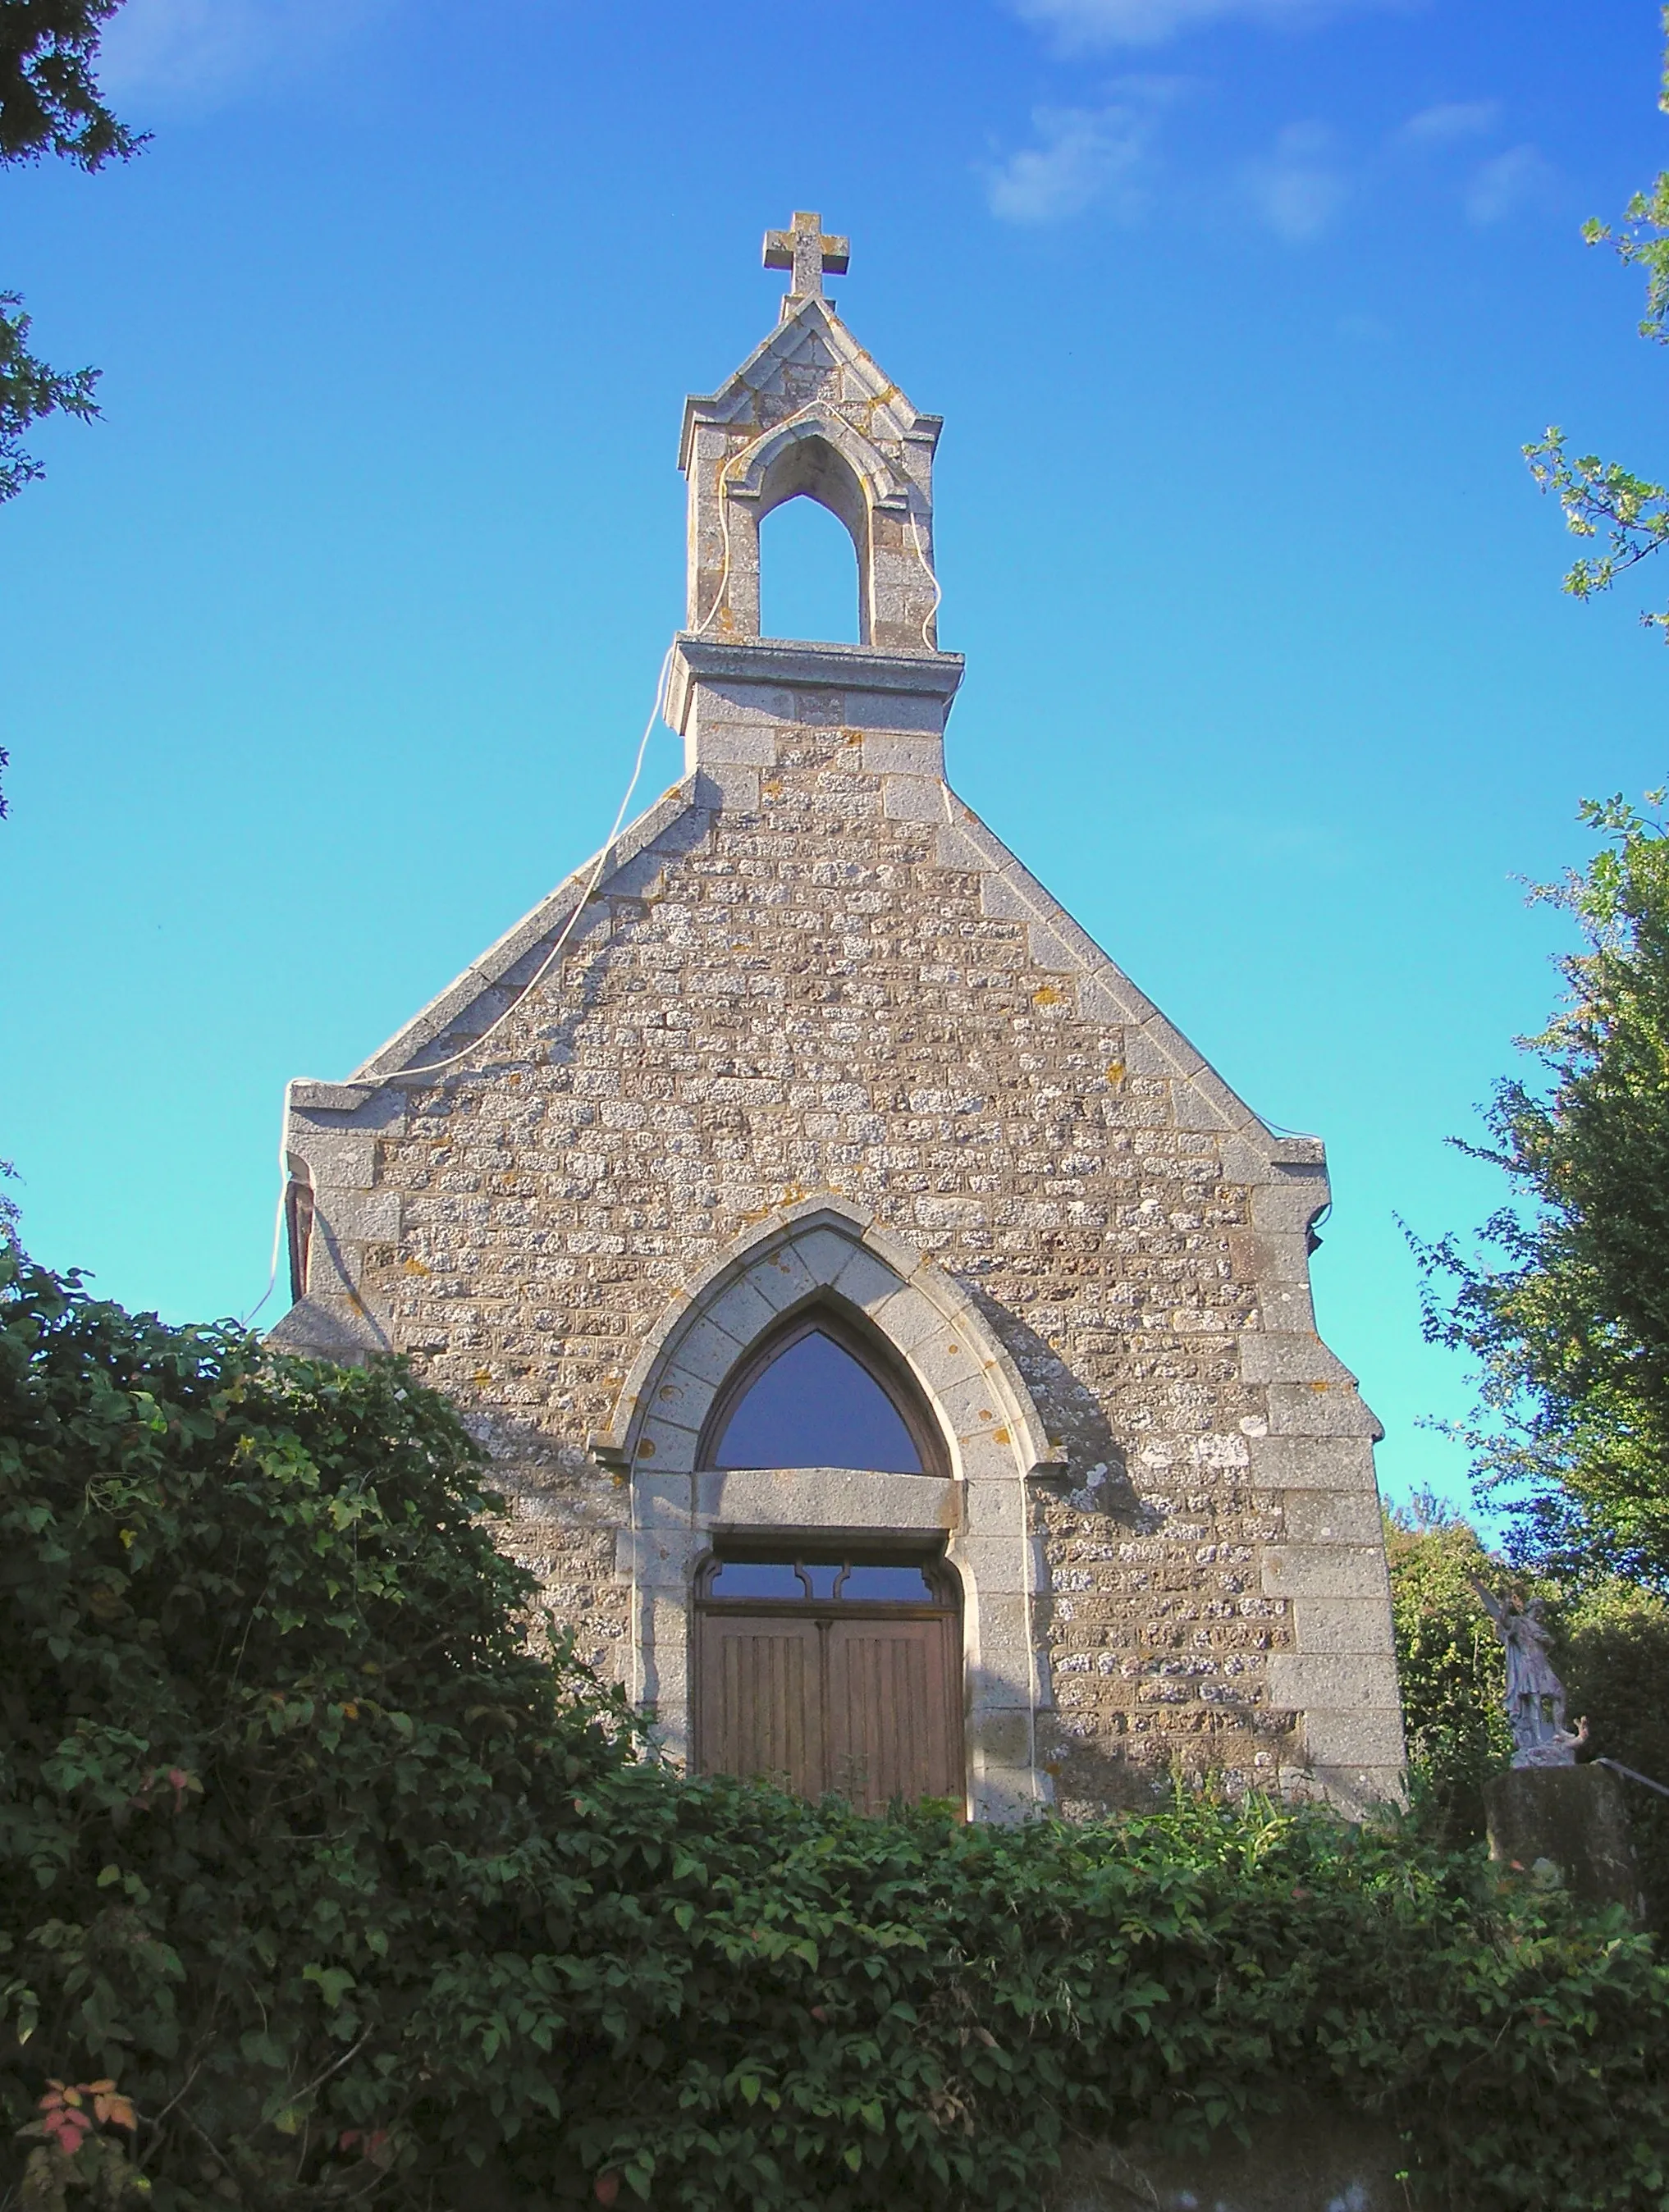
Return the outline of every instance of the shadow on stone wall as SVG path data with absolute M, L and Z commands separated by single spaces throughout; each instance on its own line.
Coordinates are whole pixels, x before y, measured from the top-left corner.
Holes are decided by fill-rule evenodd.
M 1006 1307 L 994 1300 L 978 1281 L 959 1274 L 953 1279 L 975 1304 L 1015 1363 L 1036 1401 L 1050 1435 L 1067 1449 L 1069 1465 L 1046 1485 L 1052 1493 L 1081 1507 L 1106 1513 L 1136 1533 L 1150 1533 L 1160 1520 L 1142 1504 L 1130 1479 L 1124 1449 L 1113 1433 L 1102 1403 L 1055 1351 Z M 1099 1472 L 1092 1501 L 1082 1497 L 1082 1486 L 1092 1470 Z

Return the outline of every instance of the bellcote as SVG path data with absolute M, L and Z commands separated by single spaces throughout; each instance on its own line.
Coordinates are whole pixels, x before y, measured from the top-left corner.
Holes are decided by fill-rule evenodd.
M 942 418 L 920 413 L 847 330 L 823 291 L 823 273 L 844 273 L 849 258 L 845 240 L 822 234 L 817 215 L 800 213 L 792 230 L 766 234 L 765 265 L 794 270 L 777 326 L 716 394 L 686 400 L 679 463 L 689 483 L 687 629 L 695 635 L 730 642 L 759 637 L 759 525 L 776 507 L 802 495 L 828 507 L 849 531 L 857 558 L 861 643 L 882 651 L 921 653 L 935 652 L 938 589 L 933 569 L 932 465 Z
M 729 688 L 753 678 L 781 686 L 791 665 L 796 682 L 909 696 L 913 717 L 935 698 L 939 730 L 961 672 L 961 658 L 937 651 L 932 470 L 942 417 L 920 413 L 852 336 L 824 293 L 823 276 L 844 274 L 850 257 L 845 239 L 824 234 L 817 214 L 798 211 L 789 231 L 766 233 L 764 265 L 792 271 L 777 325 L 716 393 L 686 399 L 679 462 L 688 484 L 686 629 L 680 635 L 673 690 L 673 716 L 699 757 L 692 720 L 703 677 L 723 672 Z M 826 507 L 849 532 L 856 557 L 860 646 L 761 639 L 760 526 L 774 507 L 801 495 Z

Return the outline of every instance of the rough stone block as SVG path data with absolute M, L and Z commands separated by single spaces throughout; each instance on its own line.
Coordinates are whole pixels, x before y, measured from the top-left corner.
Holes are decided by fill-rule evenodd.
M 1240 1370 L 1244 1380 L 1249 1382 L 1307 1383 L 1322 1382 L 1354 1388 L 1354 1377 L 1315 1334 L 1276 1333 L 1266 1329 L 1262 1332 L 1249 1332 L 1240 1339 Z
M 1285 1498 L 1283 1510 L 1285 1540 L 1293 1544 L 1343 1544 L 1377 1547 L 1381 1540 L 1382 1521 L 1377 1494 L 1358 1489 L 1346 1492 L 1295 1490 Z
M 872 1310 L 896 1294 L 902 1286 L 895 1271 L 866 1248 L 854 1248 L 834 1279 L 831 1287 L 838 1296 L 867 1312 Z
M 1375 1440 L 1383 1434 L 1381 1427 L 1350 1382 L 1315 1382 L 1269 1385 L 1270 1431 L 1277 1436 L 1361 1437 Z
M 1269 1547 L 1263 1553 L 1261 1584 L 1265 1596 L 1289 1598 L 1384 1599 L 1386 1571 L 1382 1549 L 1374 1546 L 1315 1543 Z
M 1249 1438 L 1252 1478 L 1259 1486 L 1272 1489 L 1376 1490 L 1372 1442 L 1367 1437 L 1321 1437 L 1279 1435 L 1253 1436 Z
M 867 732 L 862 742 L 862 765 L 866 774 L 927 778 L 936 783 L 943 781 L 943 741 L 937 733 L 905 734 L 890 732 Z
M 693 1499 L 691 1480 L 687 1474 L 637 1474 L 632 1481 L 638 1533 L 664 1545 L 666 1535 L 675 1534 L 682 1543 L 689 1529 Z M 638 1552 L 640 1574 L 644 1553 Z
M 1484 1791 L 1490 1858 L 1531 1871 L 1543 1859 L 1553 1864 L 1571 1892 L 1592 1905 L 1619 1905 L 1635 1918 L 1644 1918 L 1644 1911 L 1623 1780 L 1601 1765 L 1589 1764 L 1558 1768 L 1509 1770 L 1489 1778 Z
M 943 819 L 944 785 L 927 776 L 888 775 L 882 786 L 883 811 L 889 819 L 935 824 Z
M 698 1516 L 706 1527 L 807 1529 L 819 1528 L 934 1534 L 957 1528 L 960 1503 L 954 1483 L 929 1476 L 890 1475 L 839 1469 L 792 1469 L 705 1471 L 697 1475 Z
M 777 765 L 777 743 L 775 730 L 769 726 L 716 719 L 700 726 L 697 755 L 701 769 L 710 775 L 722 767 L 741 766 L 768 769 Z
M 697 1430 L 667 1419 L 657 1412 L 650 1413 L 641 1425 L 636 1446 L 633 1479 L 635 1486 L 645 1468 L 654 1474 L 687 1475 L 694 1469 L 697 1437 Z
M 1273 1705 L 1306 1711 L 1398 1706 L 1400 1694 L 1394 1656 L 1386 1654 L 1271 1653 L 1267 1664 L 1268 1694 Z
M 1331 1711 L 1308 1711 L 1305 1715 L 1304 1733 L 1307 1759 L 1315 1766 L 1361 1770 L 1386 1770 L 1394 1774 L 1402 1765 L 1404 1752 L 1400 1705 L 1379 1709 L 1360 1708 Z
M 1028 1713 L 1021 1708 L 984 1707 L 971 1718 L 969 1730 L 976 1756 L 976 1771 L 987 1786 L 1001 1786 L 1004 1778 L 1012 1788 L 1014 1777 L 1028 1773 L 1032 1729 Z
M 1330 1201 L 1330 1185 L 1324 1168 L 1297 1168 L 1278 1170 L 1276 1181 L 1258 1185 L 1252 1193 L 1252 1223 L 1256 1231 L 1270 1233 L 1305 1234 L 1318 1212 Z
M 752 1344 L 775 1320 L 777 1310 L 750 1276 L 733 1282 L 710 1303 L 706 1310 L 713 1323 L 743 1346 Z
M 1382 1595 L 1362 1598 L 1302 1598 L 1293 1601 L 1290 1608 L 1294 1638 L 1298 1649 L 1305 1653 L 1392 1654 L 1394 1644 L 1390 1613 Z

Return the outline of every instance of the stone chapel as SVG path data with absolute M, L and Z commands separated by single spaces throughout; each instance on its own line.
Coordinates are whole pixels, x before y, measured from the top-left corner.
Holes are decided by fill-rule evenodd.
M 965 662 L 938 647 L 932 472 L 941 418 L 919 412 L 852 336 L 824 293 L 848 246 L 801 213 L 766 240 L 766 265 L 791 272 L 777 326 L 716 394 L 685 401 L 680 454 L 689 498 L 687 625 L 673 641 L 664 711 L 686 748 L 684 779 L 511 930 L 345 1083 L 294 1082 L 286 1105 L 292 1305 L 274 1341 L 344 1358 L 397 1349 L 462 1407 L 514 1505 L 506 1535 L 595 1665 L 625 1685 L 673 1759 L 881 1804 L 896 1793 L 953 1797 L 978 1819 L 1094 1813 L 1147 1802 L 1176 1769 L 1361 1805 L 1398 1790 L 1404 1747 L 1368 1407 L 1314 1328 L 1307 1260 L 1329 1191 L 1322 1143 L 1268 1129 L 949 787 L 943 733 Z M 803 495 L 833 511 L 856 548 L 861 644 L 760 635 L 759 525 L 779 503 Z

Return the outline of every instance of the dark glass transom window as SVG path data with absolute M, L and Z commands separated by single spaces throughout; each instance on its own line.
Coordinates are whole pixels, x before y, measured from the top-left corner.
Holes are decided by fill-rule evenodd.
M 795 1601 L 932 1604 L 939 1600 L 923 1567 L 915 1563 L 850 1563 L 724 1560 L 717 1565 L 708 1585 L 707 1596 L 718 1600 L 764 1600 Z
M 925 1473 L 922 1449 L 898 1403 L 869 1367 L 826 1329 L 813 1324 L 797 1331 L 752 1374 L 726 1412 L 707 1463 L 720 1469 L 823 1467 L 884 1473 Z

